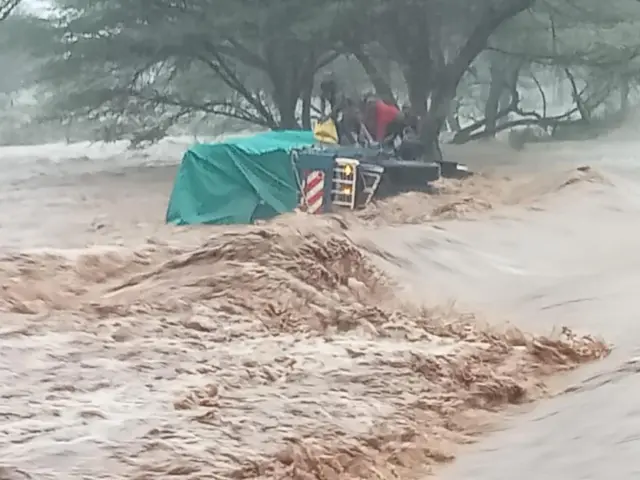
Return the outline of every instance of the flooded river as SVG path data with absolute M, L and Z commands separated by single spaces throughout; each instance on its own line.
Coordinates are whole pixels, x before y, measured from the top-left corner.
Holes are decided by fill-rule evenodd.
M 543 329 L 562 324 L 601 334 L 616 345 L 613 355 L 605 361 L 579 370 L 557 386 L 561 393 L 568 384 L 567 392 L 540 403 L 532 410 L 509 419 L 502 429 L 468 451 L 445 473 L 442 478 L 502 480 L 517 477 L 525 480 L 541 478 L 575 480 L 593 480 L 611 476 L 622 479 L 636 478 L 640 471 L 634 452 L 640 442 L 640 390 L 635 386 L 640 372 L 640 329 L 638 325 L 640 262 L 638 251 L 640 232 L 635 220 L 640 213 L 640 144 L 627 141 L 592 144 L 587 150 L 578 145 L 565 147 L 563 154 L 567 161 L 591 165 L 604 174 L 610 183 L 579 189 L 547 202 L 527 214 L 518 211 L 508 212 L 502 217 L 471 224 L 462 222 L 448 225 L 446 230 L 438 232 L 440 247 L 436 256 L 446 252 L 457 260 L 452 270 L 441 269 L 440 286 L 449 294 L 471 302 L 489 312 L 502 311 L 511 320 L 528 329 Z M 419 263 L 425 271 L 437 268 L 427 252 Z
M 0 224 L 3 322 L 0 328 L 0 462 L 7 478 L 93 478 L 225 478 L 210 472 L 227 469 L 278 438 L 289 438 L 294 431 L 317 437 L 367 431 L 379 416 L 392 415 L 405 393 L 382 384 L 370 387 L 378 396 L 366 399 L 364 387 L 345 383 L 344 375 L 379 376 L 391 366 L 364 361 L 356 370 L 351 358 L 404 355 L 395 344 L 373 341 L 371 336 L 335 340 L 329 347 L 307 331 L 281 326 L 294 319 L 280 315 L 279 334 L 243 336 L 250 326 L 225 321 L 240 308 L 241 295 L 216 309 L 209 291 L 235 279 L 225 268 L 255 280 L 275 265 L 259 258 L 244 259 L 245 253 L 263 248 L 242 236 L 227 244 L 242 246 L 215 268 L 192 259 L 202 244 L 221 249 L 226 237 L 212 241 L 210 228 L 175 229 L 162 224 L 177 160 L 187 142 L 175 141 L 141 155 L 85 145 L 0 150 L 5 168 L 0 175 Z M 508 322 L 528 332 L 548 333 L 560 325 L 605 338 L 616 346 L 609 357 L 550 380 L 552 397 L 526 406 L 512 407 L 479 442 L 459 448 L 456 461 L 436 470 L 438 477 L 451 480 L 554 479 L 633 479 L 640 469 L 632 451 L 640 435 L 640 388 L 634 387 L 640 367 L 640 328 L 638 324 L 640 272 L 640 142 L 613 139 L 609 141 L 533 148 L 520 154 L 487 146 L 455 152 L 478 169 L 504 169 L 509 181 L 481 184 L 473 194 L 485 203 L 473 215 L 400 225 L 377 221 L 375 229 L 361 233 L 378 251 L 376 263 L 402 286 L 403 295 L 417 303 L 452 305 L 491 323 Z M 592 180 L 573 183 L 563 172 L 585 164 L 593 168 Z M 262 285 L 274 296 L 292 267 L 283 267 L 278 284 Z M 293 377 L 287 358 L 296 360 L 296 386 L 279 389 Z M 268 477 L 271 473 L 245 470 L 233 478 Z M 420 347 L 445 355 L 453 346 L 440 342 L 438 347 Z M 187 266 L 177 274 L 170 273 L 178 256 Z M 245 419 L 262 414 L 260 429 Z M 204 418 L 214 403 L 219 414 Z M 177 418 L 193 427 L 179 430 Z M 332 397 L 327 386 L 342 385 Z M 384 328 L 370 317 L 370 328 Z M 190 409 L 200 409 L 195 422 Z M 329 309 L 329 300 L 316 301 Z

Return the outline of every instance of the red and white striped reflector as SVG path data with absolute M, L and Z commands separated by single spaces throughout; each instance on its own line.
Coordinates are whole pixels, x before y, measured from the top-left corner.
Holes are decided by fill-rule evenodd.
M 319 170 L 303 172 L 303 192 L 300 202 L 301 206 L 305 206 L 305 199 L 308 213 L 317 214 L 322 212 L 324 198 L 325 180 L 325 175 L 323 171 Z

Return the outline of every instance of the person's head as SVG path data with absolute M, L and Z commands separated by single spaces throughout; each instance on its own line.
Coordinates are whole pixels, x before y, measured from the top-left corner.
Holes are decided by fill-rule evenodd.
M 368 92 L 369 93 L 365 93 L 362 97 L 361 103 L 363 110 L 374 105 L 377 102 L 378 98 L 374 93 Z
M 366 93 L 362 98 L 360 104 L 360 109 L 365 120 L 371 122 L 373 118 L 375 118 L 376 105 L 378 98 L 372 93 Z

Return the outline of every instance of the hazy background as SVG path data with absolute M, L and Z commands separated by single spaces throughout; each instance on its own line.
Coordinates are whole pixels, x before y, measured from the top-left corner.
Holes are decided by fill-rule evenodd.
M 523 142 L 553 135 L 555 139 L 591 138 L 618 126 L 636 103 L 638 72 L 638 1 L 620 0 L 606 7 L 598 2 L 483 0 L 472 7 L 431 1 L 419 6 L 403 1 L 359 4 L 361 0 L 303 3 L 292 9 L 287 0 L 262 8 L 245 1 L 223 9 L 211 1 L 201 0 L 184 6 L 156 0 L 144 7 L 122 0 L 111 2 L 72 0 L 55 2 L 22 2 L 0 27 L 0 62 L 4 68 L 0 88 L 0 142 L 4 145 L 128 139 L 137 147 L 170 135 L 186 135 L 196 139 L 246 129 L 308 127 L 318 115 L 318 84 L 329 75 L 336 80 L 343 95 L 360 95 L 370 90 L 399 103 L 410 102 L 430 123 L 425 121 L 425 139 L 446 131 L 444 139 L 462 143 L 479 138 L 491 138 L 498 132 L 529 127 L 532 131 L 511 141 L 519 149 Z

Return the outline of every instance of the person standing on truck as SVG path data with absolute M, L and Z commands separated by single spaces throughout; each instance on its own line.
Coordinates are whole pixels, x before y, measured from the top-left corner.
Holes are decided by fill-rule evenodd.
M 354 145 L 367 146 L 374 142 L 363 122 L 358 102 L 350 98 L 344 98 L 333 108 L 331 113 L 316 124 L 314 128 L 314 135 L 317 140 L 323 143 L 337 143 L 341 145 Z
M 402 111 L 405 120 L 406 128 L 410 129 L 412 134 L 413 133 L 417 135 L 419 122 L 419 117 L 415 112 L 413 108 L 409 103 L 405 103 L 402 107 L 401 111 Z
M 333 74 L 327 74 L 320 83 L 320 105 L 321 115 L 323 116 L 327 115 L 327 106 L 330 113 L 335 111 L 338 103 L 338 84 Z
M 392 143 L 397 136 L 401 136 L 405 125 L 403 113 L 395 105 L 389 104 L 378 98 L 372 95 L 366 95 L 363 101 L 363 107 L 364 121 L 365 125 L 375 141 L 381 144 Z
M 368 146 L 374 141 L 363 121 L 362 113 L 358 107 L 358 102 L 350 98 L 345 98 L 341 105 L 341 116 L 337 126 L 341 145 L 355 145 Z

